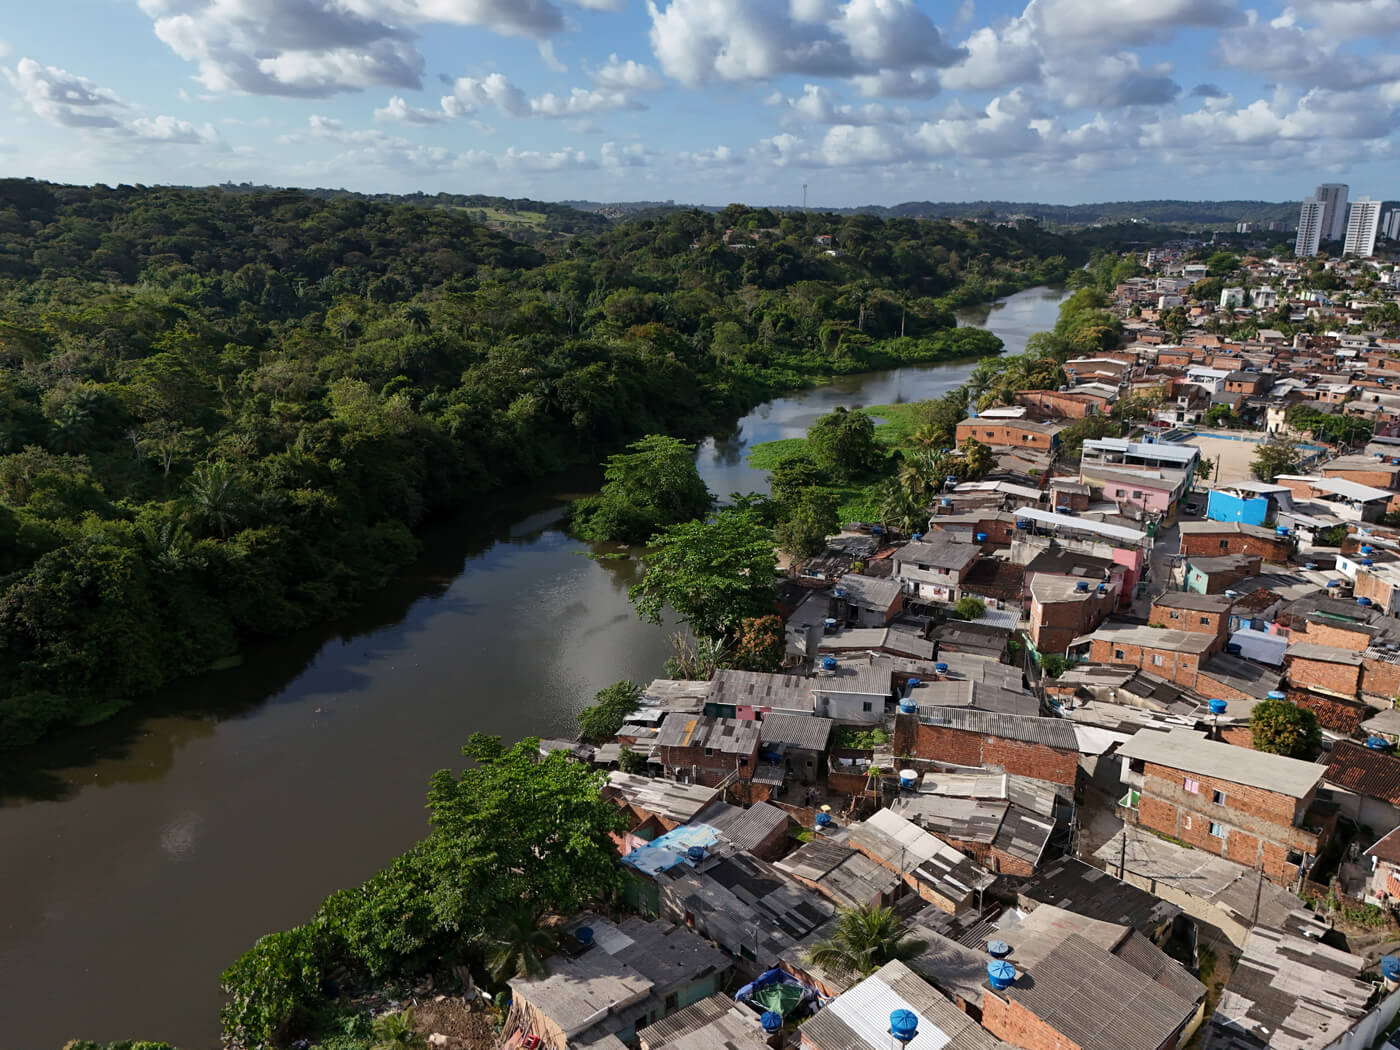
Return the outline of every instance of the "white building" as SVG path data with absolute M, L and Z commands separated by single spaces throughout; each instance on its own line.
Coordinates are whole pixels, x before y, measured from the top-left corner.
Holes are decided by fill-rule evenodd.
M 1361 197 L 1352 203 L 1348 219 L 1344 247 L 1344 254 L 1353 254 L 1360 257 L 1368 257 L 1373 255 L 1379 226 L 1381 202 L 1367 197 Z
M 1323 184 L 1318 186 L 1314 194 L 1314 199 L 1322 203 L 1324 207 L 1321 231 L 1321 240 L 1341 241 L 1345 233 L 1347 220 L 1348 186 L 1344 184 Z
M 1270 286 L 1262 286 L 1252 291 L 1252 302 L 1255 308 L 1267 310 L 1275 309 L 1278 304 L 1278 292 Z
M 1222 309 L 1232 309 L 1244 306 L 1245 302 L 1245 290 L 1241 287 L 1222 288 L 1219 304 Z
M 1297 235 L 1295 243 L 1295 257 L 1308 258 L 1316 255 L 1319 248 L 1323 226 L 1325 208 L 1323 203 L 1314 199 L 1302 201 Z

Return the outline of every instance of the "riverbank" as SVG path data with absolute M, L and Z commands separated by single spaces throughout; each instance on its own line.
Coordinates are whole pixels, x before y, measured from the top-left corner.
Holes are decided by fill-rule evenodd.
M 70 990 L 63 1011 L 10 1011 L 5 1034 L 18 1047 L 56 1047 L 68 1038 L 163 1038 L 187 1050 L 216 1046 L 220 972 L 264 933 L 302 923 L 331 890 L 360 883 L 424 834 L 423 790 L 430 770 L 461 767 L 460 745 L 473 730 L 505 737 L 573 735 L 576 709 L 615 680 L 656 678 L 668 654 L 666 632 L 639 622 L 625 597 L 637 563 L 591 560 L 556 524 L 568 499 L 597 487 L 598 475 L 583 470 L 510 494 L 425 530 L 421 557 L 371 602 L 330 625 L 250 646 L 243 667 L 185 680 L 159 693 L 149 712 L 133 711 L 0 762 L 0 851 L 25 863 L 0 867 L 0 892 L 10 905 L 0 931 L 0 974 L 10 1002 L 43 1003 L 57 986 Z M 697 467 L 712 492 L 766 491 L 766 474 L 746 463 L 754 443 L 803 434 L 812 421 L 838 405 L 876 405 L 938 397 L 964 382 L 975 361 L 957 361 L 842 377 L 762 403 L 697 449 Z M 1062 292 L 1037 287 L 1017 294 L 988 312 L 990 329 L 1016 354 L 1029 334 L 1053 325 Z

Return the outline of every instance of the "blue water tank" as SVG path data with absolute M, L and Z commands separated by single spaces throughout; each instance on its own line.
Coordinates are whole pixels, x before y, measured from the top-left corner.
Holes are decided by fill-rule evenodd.
M 833 587 L 833 596 L 839 599 L 845 599 L 847 591 L 842 587 Z
M 1225 714 L 1228 704 L 1224 699 L 1210 699 L 1208 703 L 1210 713 L 1213 715 Z
M 908 680 L 907 685 L 910 690 L 918 687 L 922 684 L 920 679 L 917 677 L 910 677 Z
M 1081 593 L 1087 593 L 1089 590 L 1089 582 L 1081 580 L 1076 582 L 1076 592 Z
M 890 1014 L 890 1032 L 896 1040 L 902 1043 L 907 1043 L 913 1040 L 917 1034 L 918 1026 L 918 1018 L 912 1011 L 905 1009 L 897 1009 Z
M 1105 594 L 1108 589 L 1107 583 L 1101 582 L 1097 586 L 1097 593 L 1101 594 Z
M 951 498 L 945 497 L 940 499 L 940 505 L 944 507 L 952 507 L 952 502 Z
M 945 483 L 956 483 L 959 481 L 959 477 L 955 475 L 945 475 Z
M 906 698 L 900 700 L 898 706 L 899 712 L 903 714 L 916 714 L 918 709 L 917 704 L 911 699 Z
M 687 848 L 686 854 L 689 861 L 697 863 L 704 860 L 706 855 L 705 847 L 698 845 L 693 845 Z
M 1029 530 L 1032 526 L 1032 521 L 1028 519 L 1017 519 L 1016 526 L 1018 530 Z
M 1314 570 L 1317 568 L 1317 564 L 1312 562 L 1307 562 L 1303 567 L 1307 570 Z
M 1360 563 L 1362 566 L 1369 567 L 1373 565 L 1374 563 L 1373 559 L 1369 558 L 1363 558 Z
M 1369 736 L 1366 741 L 1366 747 L 1371 750 L 1378 751 L 1388 750 L 1390 745 L 1386 738 L 1377 736 Z
M 1287 537 L 1290 531 L 1288 527 L 1284 526 L 1276 526 L 1276 535 L 1280 537 Z
M 824 625 L 827 630 L 833 630 L 837 627 L 838 621 L 834 618 L 827 617 L 824 622 Z
M 1267 699 L 1280 700 L 1286 699 L 1286 694 L 1282 691 L 1273 690 L 1267 693 Z
M 1005 957 L 1011 953 L 1011 946 L 1005 942 L 1000 940 L 991 940 L 987 942 L 988 952 L 995 958 L 1000 959 Z
M 922 533 L 914 532 L 911 537 L 914 542 L 920 542 L 922 539 Z
M 978 418 L 979 415 L 977 410 L 970 406 L 968 410 L 970 418 Z
M 1329 580 L 1326 585 L 1327 589 L 1336 588 L 1340 588 L 1342 585 L 1341 581 L 1335 580 Z
M 1369 555 L 1373 553 L 1374 549 L 1371 545 L 1361 545 L 1360 550 L 1361 554 L 1365 555 Z
M 824 670 L 832 671 L 836 670 L 838 666 L 838 662 L 836 658 L 831 656 L 822 657 L 821 664 Z
M 783 1026 L 783 1019 L 781 1015 L 774 1011 L 765 1011 L 761 1016 L 760 1021 L 761 1025 L 765 1032 L 771 1033 L 775 1033 L 781 1030 Z
M 987 965 L 987 971 L 990 983 L 994 990 L 1001 991 L 1011 986 L 1015 982 L 1016 976 L 1015 966 L 1005 960 L 995 960 Z
M 1356 599 L 1356 605 L 1364 607 L 1371 605 L 1371 599 L 1367 597 L 1361 597 Z
M 876 524 L 877 525 L 872 525 L 870 529 L 872 536 L 883 534 L 883 526 Z
M 818 828 L 823 828 L 829 826 L 833 820 L 828 813 L 822 812 L 817 814 L 815 822 Z
M 592 927 L 586 926 L 581 926 L 574 931 L 575 938 L 580 945 L 588 945 L 594 942 L 594 931 Z
M 1394 981 L 1400 978 L 1400 958 L 1395 955 L 1386 955 L 1381 958 L 1380 963 L 1380 969 L 1383 977 L 1389 981 Z
M 935 671 L 940 674 L 945 674 L 949 669 L 949 665 L 944 662 L 937 662 L 935 665 Z
M 902 789 L 907 789 L 911 790 L 915 788 L 918 779 L 917 772 L 913 770 L 906 769 L 900 771 L 899 775 L 900 785 Z
M 988 534 L 984 532 L 975 533 L 975 540 L 980 543 L 985 542 L 988 538 Z

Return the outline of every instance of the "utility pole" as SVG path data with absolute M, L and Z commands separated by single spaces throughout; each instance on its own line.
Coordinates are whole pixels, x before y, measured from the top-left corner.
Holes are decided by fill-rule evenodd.
M 802 208 L 805 212 L 807 208 L 807 194 L 808 184 L 804 182 L 802 185 Z

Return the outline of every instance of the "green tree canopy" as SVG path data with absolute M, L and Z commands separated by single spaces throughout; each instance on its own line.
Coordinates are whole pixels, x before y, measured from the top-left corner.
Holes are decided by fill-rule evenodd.
M 723 508 L 708 519 L 672 525 L 651 539 L 653 549 L 643 560 L 644 578 L 629 589 L 629 597 L 642 619 L 659 624 L 664 610 L 669 605 L 697 635 L 714 639 L 728 637 L 744 618 L 770 614 L 776 597 L 775 581 L 776 559 L 772 534 L 751 511 Z
M 669 436 L 652 434 L 628 446 L 629 451 L 608 457 L 601 494 L 576 501 L 573 510 L 573 529 L 586 539 L 641 543 L 661 527 L 704 515 L 714 500 L 698 473 L 694 460 L 694 447 Z
M 595 695 L 593 704 L 582 709 L 577 716 L 582 739 L 590 743 L 602 743 L 614 737 L 630 715 L 639 708 L 642 692 L 641 687 L 631 681 L 623 680 L 602 689 Z
M 818 489 L 809 489 L 790 504 L 787 513 L 777 524 L 775 534 L 778 546 L 798 562 L 819 554 L 825 549 L 827 538 L 839 532 L 841 523 L 838 514 L 839 500 L 834 494 Z
M 1298 758 L 1311 758 L 1319 751 L 1322 741 L 1321 730 L 1314 712 L 1284 699 L 1266 699 L 1255 706 L 1250 719 L 1252 742 L 1255 750 Z
M 925 942 L 908 934 L 908 926 L 895 915 L 893 909 L 874 905 L 842 909 L 838 914 L 834 929 L 828 938 L 814 945 L 808 952 L 808 958 L 814 964 L 837 974 L 869 975 L 888 962 L 910 959 L 924 949 Z
M 1301 467 L 1301 452 L 1296 445 L 1290 442 L 1267 442 L 1259 445 L 1251 462 L 1251 471 L 1256 478 L 1262 481 L 1272 483 L 1280 474 L 1296 474 Z
M 809 429 L 807 435 L 809 449 L 814 462 L 832 478 L 847 479 L 860 476 L 873 469 L 881 454 L 874 435 L 874 423 L 866 413 L 839 407 L 832 412 L 819 418 Z
M 785 655 L 786 643 L 782 618 L 775 615 L 748 618 L 742 621 L 733 646 L 730 664 L 734 669 L 774 673 L 782 669 Z

